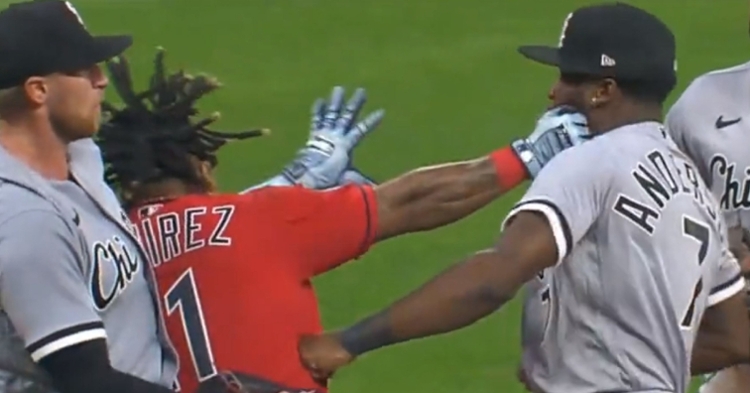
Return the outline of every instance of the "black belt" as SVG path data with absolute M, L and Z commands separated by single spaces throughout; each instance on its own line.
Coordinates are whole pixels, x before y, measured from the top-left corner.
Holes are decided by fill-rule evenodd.
M 197 393 L 220 393 L 224 392 L 229 393 L 323 393 L 319 388 L 313 389 L 290 388 L 271 381 L 266 380 L 259 377 L 237 372 L 223 372 L 201 383 Z

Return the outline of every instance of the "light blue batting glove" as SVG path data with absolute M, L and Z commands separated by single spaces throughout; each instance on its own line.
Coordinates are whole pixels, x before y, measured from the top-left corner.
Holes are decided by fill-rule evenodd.
M 325 103 L 322 99 L 316 101 L 313 106 L 312 111 L 310 139 L 318 137 L 329 138 L 327 135 L 331 132 L 331 128 L 326 126 L 326 118 L 331 115 L 326 113 L 326 107 Z M 375 181 L 352 166 L 353 154 L 353 147 L 349 152 L 349 160 L 345 171 L 340 176 L 335 186 L 350 184 L 371 185 L 377 185 Z M 341 117 L 350 127 L 366 101 L 366 95 L 365 90 L 360 88 L 356 90 L 353 96 L 349 101 Z M 381 110 L 374 113 L 370 116 L 374 115 L 378 112 L 383 112 L 378 121 L 378 125 L 385 113 Z M 339 102 L 343 102 L 343 90 L 342 88 L 341 98 Z M 335 90 L 330 101 L 334 102 Z M 330 103 L 327 111 L 330 113 Z M 333 170 L 330 176 L 334 175 Z M 325 170 L 324 167 L 319 169 Z
M 582 143 L 590 138 L 586 117 L 569 106 L 561 106 L 550 109 L 539 118 L 533 131 L 527 138 L 519 139 L 511 143 L 511 147 L 522 161 L 530 177 L 535 178 L 544 166 L 556 155 L 568 148 Z
M 358 170 L 352 167 L 346 170 L 339 181 L 339 184 L 342 185 L 352 184 L 365 185 L 373 186 L 378 184 L 377 182 L 368 176 L 363 174 Z
M 313 105 L 310 136 L 305 147 L 298 152 L 293 162 L 286 166 L 281 174 L 261 184 L 246 190 L 243 193 L 265 186 L 283 186 L 300 185 L 312 189 L 326 189 L 343 184 L 353 183 L 362 184 L 372 184 L 371 180 L 350 166 L 353 150 L 365 136 L 375 129 L 381 122 L 385 114 L 384 110 L 378 110 L 368 115 L 361 122 L 356 122 L 366 100 L 365 89 L 358 89 L 344 107 L 344 89 L 338 86 L 333 89 L 329 102 L 319 98 Z

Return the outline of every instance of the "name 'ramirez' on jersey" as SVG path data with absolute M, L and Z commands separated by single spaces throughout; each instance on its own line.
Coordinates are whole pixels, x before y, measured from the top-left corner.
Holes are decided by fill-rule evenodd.
M 691 352 L 700 319 L 706 307 L 713 305 L 740 291 L 743 285 L 737 262 L 728 251 L 725 226 L 718 205 L 699 176 L 693 164 L 676 146 L 659 122 L 647 122 L 621 127 L 562 153 L 544 168 L 520 203 L 511 211 L 509 218 L 520 211 L 535 211 L 545 215 L 550 223 L 559 253 L 559 264 L 540 275 L 540 282 L 527 284 L 523 322 L 523 369 L 531 383 L 547 393 L 616 391 L 627 392 L 685 392 L 689 383 Z

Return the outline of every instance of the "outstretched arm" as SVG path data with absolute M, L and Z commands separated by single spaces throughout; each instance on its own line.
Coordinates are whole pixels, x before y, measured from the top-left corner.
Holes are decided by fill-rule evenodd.
M 352 167 L 352 152 L 364 137 L 376 129 L 384 117 L 384 110 L 375 111 L 357 123 L 357 118 L 367 100 L 364 89 L 358 89 L 344 107 L 344 90 L 340 87 L 335 87 L 328 102 L 317 100 L 312 109 L 310 138 L 291 163 L 277 176 L 241 192 L 245 193 L 267 186 L 284 186 L 301 185 L 308 188 L 320 190 L 347 184 L 374 185 L 374 181 Z M 534 130 L 528 137 L 516 140 L 506 150 L 516 154 L 506 156 L 500 163 L 508 166 L 501 175 L 500 182 L 505 189 L 511 189 L 529 177 L 534 178 L 546 163 L 564 149 L 583 142 L 588 134 L 586 119 L 570 107 L 559 107 L 547 111 L 538 119 Z M 414 196 L 418 189 L 388 187 L 403 196 L 402 191 Z M 411 172 L 406 180 L 419 179 L 416 173 L 437 168 L 431 167 Z
M 264 195 L 285 206 L 285 235 L 296 240 L 287 246 L 297 257 L 300 278 L 305 279 L 330 270 L 345 262 L 361 256 L 374 242 L 409 232 L 426 230 L 450 223 L 468 215 L 493 200 L 515 184 L 506 185 L 498 180 L 512 178 L 514 182 L 520 182 L 525 176 L 522 167 L 508 148 L 486 158 L 419 169 L 377 187 L 351 185 L 324 192 L 309 190 L 300 187 L 290 188 L 274 188 L 257 192 L 255 196 Z
M 374 188 L 378 210 L 378 224 L 376 235 L 378 241 L 410 232 L 429 230 L 450 223 L 466 216 L 481 208 L 527 179 L 527 173 L 523 165 L 511 148 L 503 148 L 486 157 L 463 162 L 439 165 L 417 169 Z
M 348 228 L 321 224 L 313 225 L 318 228 L 327 227 L 333 230 L 318 230 L 316 239 L 324 238 L 332 241 L 331 245 L 340 250 L 356 250 L 357 254 L 337 252 L 337 257 L 321 257 L 313 270 L 319 274 L 363 253 L 371 243 L 407 233 L 428 230 L 445 225 L 465 217 L 484 206 L 529 178 L 534 178 L 548 162 L 564 149 L 583 142 L 587 133 L 585 120 L 581 115 L 564 108 L 556 108 L 545 113 L 539 120 L 535 129 L 528 138 L 521 139 L 482 158 L 462 162 L 437 165 L 414 170 L 374 188 L 364 187 L 363 196 L 374 196 L 365 198 L 359 211 L 368 215 L 359 221 L 367 222 L 367 244 L 362 245 L 361 236 L 353 238 L 358 242 L 355 247 L 347 247 L 344 240 L 352 237 L 341 233 L 345 228 L 348 233 L 358 235 L 361 231 L 353 231 Z M 317 211 L 327 220 L 332 214 L 322 214 L 323 210 L 344 212 L 338 203 L 329 198 L 329 203 L 322 203 Z M 304 242 L 303 255 L 322 254 L 313 250 L 321 248 L 321 242 Z M 355 204 L 348 203 L 350 210 L 357 210 Z M 352 213 L 345 216 L 356 218 L 357 214 Z
M 535 128 L 529 137 L 516 140 L 510 146 L 496 151 L 487 157 L 471 161 L 420 168 L 375 188 L 378 204 L 379 224 L 377 234 L 378 241 L 409 232 L 427 230 L 447 224 L 470 214 L 530 178 L 535 178 L 546 164 L 559 153 L 569 147 L 582 143 L 587 138 L 586 118 L 566 107 L 558 107 L 548 111 L 538 120 Z
M 512 299 L 519 288 L 545 268 L 554 265 L 557 260 L 557 250 L 552 231 L 543 215 L 531 212 L 521 212 L 505 231 L 495 247 L 478 252 L 440 274 L 416 291 L 398 301 L 388 308 L 341 332 L 340 336 L 343 346 L 355 356 L 377 348 L 409 340 L 448 332 L 465 327 L 490 314 Z
M 383 310 L 342 331 L 324 336 L 304 338 L 300 344 L 300 351 L 305 364 L 316 378 L 328 378 L 335 370 L 351 361 L 358 355 L 386 346 L 414 339 L 448 332 L 462 328 L 490 314 L 510 300 L 521 286 L 546 267 L 554 265 L 558 258 L 558 251 L 552 230 L 544 216 L 534 212 L 520 212 L 506 229 L 495 247 L 477 253 L 466 260 L 451 267 L 415 291 Z
M 560 161 L 541 172 L 522 200 L 510 212 L 503 232 L 494 247 L 479 252 L 443 272 L 417 290 L 383 310 L 340 332 L 317 337 L 306 337 L 300 343 L 300 353 L 304 362 L 316 378 L 325 378 L 360 354 L 385 346 L 460 329 L 490 314 L 513 297 L 518 289 L 545 268 L 561 263 L 574 246 L 590 229 L 600 215 L 609 182 L 610 167 L 602 166 L 591 168 L 587 156 L 598 149 L 581 146 L 579 151 L 563 153 L 559 157 Z M 407 225 L 430 225 L 441 218 L 423 218 L 418 222 Z M 460 210 L 473 207 L 456 202 Z M 589 168 L 588 176 L 580 176 L 582 170 Z M 497 193 L 500 188 L 496 185 L 492 192 Z M 452 216 L 444 213 L 442 219 Z M 479 167 L 485 164 L 475 163 Z

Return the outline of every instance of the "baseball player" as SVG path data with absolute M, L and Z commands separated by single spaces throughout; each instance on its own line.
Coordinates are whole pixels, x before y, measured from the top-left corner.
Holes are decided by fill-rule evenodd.
M 41 382 L 52 386 L 61 393 L 114 392 L 169 392 L 176 373 L 175 357 L 163 333 L 149 271 L 143 263 L 144 256 L 113 193 L 102 180 L 103 168 L 99 151 L 90 138 L 99 127 L 100 105 L 108 79 L 97 64 L 121 53 L 132 44 L 131 36 L 92 37 L 72 4 L 61 1 L 50 0 L 12 4 L 0 12 L 0 128 L 0 247 L 0 336 L 4 340 L 3 357 L 12 359 L 19 369 L 34 371 Z
M 78 13 L 68 1 L 43 0 L 13 4 L 0 12 L 0 207 L 0 306 L 0 385 L 3 391 L 36 392 L 55 389 L 61 393 L 170 393 L 176 377 L 176 357 L 168 341 L 158 307 L 153 273 L 114 192 L 101 180 L 105 174 L 100 151 L 91 138 L 100 124 L 100 105 L 108 79 L 98 64 L 123 52 L 133 42 L 130 36 L 92 37 Z M 296 159 L 318 174 L 324 174 L 332 160 L 310 160 L 313 149 L 303 149 Z M 213 392 L 210 380 L 202 385 L 203 391 Z M 297 174 L 305 178 L 305 170 Z
M 746 274 L 750 273 L 750 252 L 748 252 L 746 231 L 750 230 L 750 153 L 750 113 L 748 109 L 750 105 L 750 62 L 735 67 L 710 72 L 695 79 L 670 110 L 666 118 L 667 127 L 676 144 L 694 161 L 699 172 L 719 202 L 731 234 L 730 243 Z M 750 390 L 750 365 L 743 365 L 724 370 L 712 376 L 701 389 L 701 393 L 744 393 Z M 732 347 L 738 344 L 729 342 Z M 747 298 L 750 302 L 750 291 Z
M 27 369 L 41 371 L 30 362 L 38 363 L 45 372 L 39 383 L 48 382 L 61 393 L 114 392 L 168 392 L 176 373 L 175 357 L 165 338 L 150 286 L 149 270 L 142 265 L 144 256 L 129 228 L 115 196 L 102 180 L 102 165 L 98 150 L 90 138 L 98 129 L 101 102 L 108 79 L 97 64 L 121 53 L 132 44 L 129 36 L 92 37 L 76 11 L 68 2 L 49 0 L 12 4 L 0 13 L 0 87 L 2 94 L 0 101 L 0 215 L 0 335 L 11 345 L 3 349 Z
M 157 58 L 157 72 L 147 93 L 134 93 L 125 58 L 109 63 L 113 81 L 126 105 L 123 109 L 107 106 L 112 118 L 101 126 L 98 142 L 110 167 L 108 178 L 119 190 L 153 264 L 169 331 L 180 358 L 179 386 L 190 392 L 203 380 L 229 381 L 250 390 L 325 392 L 325 384 L 312 378 L 298 361 L 297 340 L 301 334 L 321 332 L 321 323 L 310 279 L 364 253 L 374 242 L 402 234 L 441 226 L 472 213 L 541 168 L 554 155 L 586 133 L 584 118 L 557 108 L 541 119 L 533 135 L 481 159 L 420 169 L 378 186 L 354 184 L 319 193 L 300 187 L 263 187 L 239 195 L 216 193 L 212 174 L 218 148 L 230 139 L 251 134 L 226 134 L 206 129 L 215 118 L 201 120 L 193 118 L 195 100 L 219 86 L 214 79 L 180 73 L 165 76 L 161 53 Z M 365 100 L 364 90 L 358 90 L 347 104 L 342 88 L 335 88 L 329 101 L 318 101 L 313 110 L 311 138 L 307 147 L 318 152 L 287 167 L 273 185 L 294 183 L 325 190 L 340 183 L 336 170 L 324 173 L 309 167 L 324 159 L 338 163 L 338 175 L 347 170 L 351 161 L 350 150 L 382 120 L 383 111 L 377 111 L 356 123 Z
M 691 353 L 701 316 L 708 310 L 725 318 L 734 333 L 748 328 L 738 264 L 729 251 L 719 207 L 691 161 L 673 143 L 660 123 L 663 102 L 675 84 L 675 40 L 669 28 L 653 15 L 630 5 L 616 3 L 579 8 L 566 18 L 559 47 L 526 46 L 519 49 L 527 58 L 558 67 L 561 76 L 549 95 L 555 104 L 570 104 L 585 114 L 594 139 L 560 153 L 543 169 L 521 201 L 511 210 L 496 245 L 445 271 L 424 286 L 386 309 L 340 331 L 300 340 L 301 359 L 316 378 L 324 378 L 359 355 L 392 344 L 455 330 L 468 325 L 502 307 L 527 282 L 523 321 L 523 372 L 530 390 L 537 392 L 686 392 L 689 383 Z M 742 361 L 750 359 L 750 338 L 738 336 Z

